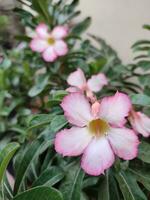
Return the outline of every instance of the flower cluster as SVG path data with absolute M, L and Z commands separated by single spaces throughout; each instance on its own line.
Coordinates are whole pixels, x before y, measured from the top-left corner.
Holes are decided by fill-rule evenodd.
M 46 62 L 54 62 L 59 56 L 63 56 L 67 54 L 68 50 L 68 48 L 66 42 L 65 43 L 64 39 L 68 34 L 68 28 L 64 26 L 57 26 L 50 32 L 48 31 L 48 27 L 47 25 L 42 23 L 37 26 L 36 31 L 35 29 L 36 34 L 33 38 L 30 43 L 30 47 L 33 51 L 41 53 L 43 58 Z
M 111 167 L 115 160 L 115 155 L 125 160 L 129 160 L 133 159 L 137 157 L 138 151 L 139 140 L 136 132 L 143 134 L 144 136 L 148 136 L 150 132 L 150 119 L 143 114 L 134 112 L 132 106 L 130 98 L 125 94 L 120 92 L 116 92 L 114 96 L 105 97 L 99 100 L 91 101 L 88 95 L 86 96 L 82 91 L 93 91 L 98 92 L 103 86 L 103 85 L 107 84 L 107 80 L 103 74 L 95 75 L 90 79 L 87 82 L 83 73 L 79 68 L 77 71 L 72 73 L 68 78 L 68 82 L 72 87 L 68 89 L 71 93 L 69 95 L 65 96 L 61 104 L 62 109 L 64 110 L 64 114 L 69 123 L 73 125 L 71 128 L 62 130 L 56 134 L 55 143 L 55 150 L 64 156 L 77 156 L 82 155 L 81 166 L 86 173 L 90 175 L 96 176 L 104 173 L 104 169 L 105 170 Z M 133 128 L 133 129 L 126 128 L 127 116 Z

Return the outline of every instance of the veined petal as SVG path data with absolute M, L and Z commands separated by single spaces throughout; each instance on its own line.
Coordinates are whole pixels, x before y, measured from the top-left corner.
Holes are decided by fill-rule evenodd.
M 88 122 L 92 120 L 91 110 L 90 105 L 88 101 L 85 97 L 85 96 L 80 93 L 72 93 L 63 98 L 61 105 L 64 111 L 65 116 L 70 123 L 78 126 L 82 127 L 88 124 Z
M 48 46 L 47 42 L 44 40 L 37 38 L 33 38 L 35 39 L 32 39 L 30 43 L 30 47 L 33 51 L 40 52 L 40 53 L 44 51 Z
M 129 112 L 131 108 L 131 102 L 129 98 L 126 94 L 118 92 L 113 96 L 109 97 L 107 97 L 103 98 L 100 104 L 100 118 L 105 120 L 111 124 L 118 127 L 121 126 L 123 126 L 125 122 L 126 122 L 125 117 L 127 117 Z
M 150 136 L 150 118 L 148 117 L 143 113 L 139 112 L 135 112 L 133 111 L 129 117 L 129 120 L 133 128 L 137 133 L 141 134 L 145 137 L 146 137 Z
M 57 56 L 56 52 L 55 52 L 53 47 L 51 46 L 49 46 L 43 53 L 42 55 L 43 59 L 47 62 L 52 62 L 56 60 Z
M 67 81 L 69 85 L 77 87 L 80 89 L 82 89 L 86 84 L 86 80 L 83 72 L 79 67 L 77 70 L 69 75 Z
M 77 156 L 83 153 L 84 150 L 87 146 L 91 140 L 92 136 L 89 133 L 87 128 L 81 128 L 73 127 L 70 129 L 65 129 L 57 133 L 55 141 L 55 149 L 56 151 L 64 156 Z
M 48 30 L 48 26 L 46 24 L 43 23 L 39 24 L 36 28 L 36 32 L 38 36 L 42 39 L 46 39 L 49 35 Z
M 53 30 L 51 34 L 52 34 L 52 36 L 56 39 L 61 39 L 67 36 L 68 34 L 68 28 L 64 26 L 56 26 Z
M 123 128 L 111 128 L 108 133 L 108 140 L 109 140 L 111 145 L 114 152 L 117 156 L 126 160 L 130 160 L 135 158 L 136 157 L 137 157 L 139 141 L 137 135 L 131 129 Z
M 55 52 L 60 56 L 62 56 L 66 55 L 68 51 L 68 47 L 66 43 L 62 40 L 57 40 L 54 45 Z
M 88 146 L 84 152 L 82 159 L 81 166 L 84 170 L 87 173 L 94 176 L 97 176 L 104 173 L 104 170 L 110 168 L 113 163 L 115 158 L 112 150 L 109 144 L 109 143 L 105 137 L 101 137 L 99 138 L 94 138 Z
M 95 92 L 97 92 L 101 90 L 103 86 L 108 84 L 108 81 L 106 77 L 103 73 L 98 73 L 100 74 L 94 75 L 87 81 L 88 88 L 92 91 Z

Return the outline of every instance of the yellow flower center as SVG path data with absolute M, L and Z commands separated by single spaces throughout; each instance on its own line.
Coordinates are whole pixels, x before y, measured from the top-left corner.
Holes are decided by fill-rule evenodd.
M 48 40 L 47 40 L 49 45 L 53 45 L 55 43 L 55 39 L 51 37 L 49 37 Z
M 96 120 L 92 120 L 89 124 L 89 129 L 92 135 L 94 135 L 98 137 L 105 135 L 107 135 L 109 128 L 110 128 L 108 123 L 106 121 L 99 119 L 94 119 Z

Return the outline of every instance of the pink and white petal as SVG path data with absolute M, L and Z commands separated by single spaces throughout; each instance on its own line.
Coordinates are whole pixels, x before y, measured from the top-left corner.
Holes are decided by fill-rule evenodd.
M 60 39 L 65 38 L 68 34 L 68 28 L 64 26 L 56 26 L 53 30 L 51 34 L 52 34 L 52 36 L 56 39 Z
M 51 46 L 49 46 L 43 53 L 42 55 L 43 59 L 47 62 L 53 62 L 57 59 L 57 55 L 53 47 Z
M 64 114 L 67 119 L 70 123 L 80 127 L 82 127 L 88 124 L 88 122 L 92 120 L 91 110 L 90 105 L 88 101 L 84 95 L 80 93 L 72 93 L 64 97 L 63 102 L 62 100 L 61 107 L 63 108 L 64 112 Z
M 86 80 L 83 72 L 79 67 L 76 71 L 71 73 L 68 77 L 67 81 L 69 85 L 77 87 L 80 89 L 83 89 L 84 88 L 86 84 Z
M 72 93 L 77 92 L 81 92 L 82 94 L 82 92 L 79 88 L 75 87 L 70 87 L 66 89 L 67 92 Z
M 150 135 L 150 118 L 148 117 L 143 113 L 139 112 L 135 112 L 133 111 L 129 117 L 129 120 L 133 128 L 137 133 L 141 134 L 145 137 L 149 137 Z
M 36 32 L 38 36 L 42 39 L 47 39 L 49 35 L 48 30 L 48 26 L 46 24 L 43 23 L 39 24 L 36 28 Z
M 57 55 L 62 56 L 66 55 L 68 51 L 68 47 L 66 43 L 62 40 L 57 40 L 54 45 L 55 53 L 56 51 Z
M 109 168 L 113 164 L 115 159 L 114 154 L 107 139 L 105 137 L 102 137 L 98 138 L 94 138 L 88 146 L 84 152 L 82 158 L 81 166 L 84 170 L 84 171 L 90 175 L 97 176 L 104 173 L 104 170 Z
M 131 103 L 130 99 L 126 94 L 118 92 L 115 92 L 117 93 L 113 96 L 103 98 L 100 105 L 100 118 L 105 120 L 111 124 L 118 127 L 123 126 L 125 122 L 126 122 L 125 117 L 127 117 L 129 112 L 131 109 Z
M 108 81 L 106 77 L 103 73 L 98 73 L 100 74 L 94 75 L 87 81 L 88 88 L 92 91 L 95 92 L 99 92 L 103 87 L 103 86 L 108 84 Z
M 130 160 L 135 158 L 136 156 L 137 158 L 138 150 L 139 141 L 137 135 L 135 134 L 133 130 L 125 128 L 111 128 L 109 132 L 108 131 L 108 136 L 107 136 L 113 150 L 116 155 L 121 158 L 125 160 Z
M 33 51 L 40 52 L 40 53 L 44 51 L 48 46 L 47 42 L 44 40 L 37 38 L 33 38 L 35 39 L 32 39 L 30 43 L 30 47 L 32 50 Z
M 57 133 L 55 141 L 55 149 L 56 151 L 64 156 L 77 156 L 83 153 L 83 152 L 91 140 L 92 139 L 92 135 L 89 133 L 87 128 L 83 128 L 73 127 L 72 128 L 63 130 L 58 133 Z

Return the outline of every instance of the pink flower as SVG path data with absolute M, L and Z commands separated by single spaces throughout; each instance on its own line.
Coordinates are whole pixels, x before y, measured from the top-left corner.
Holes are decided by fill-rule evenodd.
M 103 86 L 108 84 L 108 81 L 106 77 L 103 73 L 100 73 L 96 75 L 93 75 L 89 80 L 88 78 L 87 82 L 85 76 L 83 72 L 79 67 L 76 71 L 70 74 L 67 80 L 68 83 L 71 87 L 66 90 L 69 92 L 73 92 L 82 91 L 80 92 L 86 91 L 99 92 L 102 88 Z
M 150 135 L 150 118 L 148 117 L 144 114 L 140 112 L 135 112 L 133 109 L 130 113 L 129 118 L 129 120 L 133 128 L 137 133 L 141 134 L 145 137 L 149 137 Z
M 67 54 L 68 50 L 67 44 L 64 42 L 63 38 L 64 38 L 68 35 L 68 31 L 66 27 L 62 26 L 57 26 L 50 32 L 48 31 L 48 27 L 47 25 L 42 23 L 43 24 L 39 24 L 36 29 L 36 35 L 32 40 L 30 44 L 30 48 L 34 51 L 41 53 L 43 58 L 46 62 L 54 62 L 57 58 L 59 56 L 63 56 Z
M 131 130 L 123 126 L 126 122 L 125 117 L 127 117 L 129 112 L 131 108 L 131 103 L 129 97 L 125 94 L 117 92 L 114 96 L 106 97 L 102 99 L 100 103 L 96 102 L 91 106 L 89 102 L 85 96 L 81 93 L 72 93 L 64 98 L 61 105 L 64 111 L 64 114 L 67 119 L 73 126 L 73 127 L 69 129 L 65 129 L 57 133 L 55 140 L 55 147 L 56 151 L 64 156 L 78 156 L 83 154 L 81 164 L 81 166 L 84 170 L 88 174 L 96 176 L 101 174 L 113 164 L 115 160 L 115 155 L 123 159 L 127 160 L 131 160 L 137 156 L 138 148 L 139 141 L 137 135 Z

